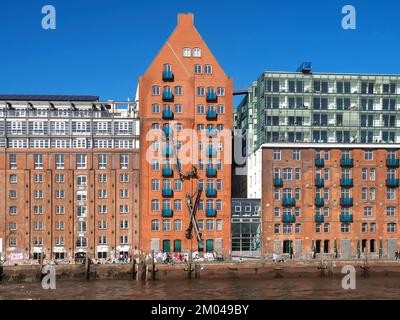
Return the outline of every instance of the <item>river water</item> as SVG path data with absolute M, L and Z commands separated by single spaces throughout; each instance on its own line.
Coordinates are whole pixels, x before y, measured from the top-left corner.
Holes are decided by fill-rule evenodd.
M 400 277 L 371 277 L 369 278 L 357 278 L 355 290 L 343 290 L 341 284 L 341 278 L 304 278 L 256 279 L 222 279 L 181 280 L 177 281 L 167 280 L 143 283 L 129 280 L 66 281 L 58 281 L 56 290 L 43 290 L 40 283 L 8 284 L 0 285 L 0 299 L 16 299 L 20 300 L 33 299 L 89 299 L 158 300 L 168 300 L 172 299 L 181 300 L 206 300 L 227 299 L 231 300 L 244 299 L 270 299 L 274 300 L 307 299 L 400 299 Z

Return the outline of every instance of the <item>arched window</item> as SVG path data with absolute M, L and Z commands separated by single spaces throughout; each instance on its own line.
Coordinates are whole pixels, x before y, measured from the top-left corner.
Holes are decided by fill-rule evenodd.
M 201 57 L 201 49 L 199 48 L 194 48 L 192 52 L 193 53 L 193 57 Z
M 191 49 L 189 48 L 183 48 L 183 56 L 186 57 L 191 57 Z

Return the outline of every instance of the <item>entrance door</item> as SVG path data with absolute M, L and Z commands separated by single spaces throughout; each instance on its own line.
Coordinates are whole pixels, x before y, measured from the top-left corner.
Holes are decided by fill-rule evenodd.
M 183 252 L 182 251 L 181 244 L 181 240 L 174 240 L 174 252 L 179 253 Z
M 165 253 L 169 253 L 171 251 L 171 247 L 170 240 L 163 240 L 163 252 Z
M 214 241 L 212 239 L 208 239 L 207 241 L 206 239 L 206 252 L 213 252 L 214 250 Z
M 350 240 L 344 239 L 346 240 L 341 240 L 341 249 L 340 247 L 341 257 L 343 259 L 350 259 L 351 257 L 351 240 Z
M 370 251 L 371 253 L 375 253 L 376 249 L 376 244 L 374 239 L 371 239 L 370 242 Z
M 388 259 L 394 259 L 395 257 L 395 253 L 397 250 L 397 239 L 388 239 L 387 244 L 387 255 Z
M 328 240 L 324 240 L 324 253 L 328 254 L 330 251 L 330 241 Z

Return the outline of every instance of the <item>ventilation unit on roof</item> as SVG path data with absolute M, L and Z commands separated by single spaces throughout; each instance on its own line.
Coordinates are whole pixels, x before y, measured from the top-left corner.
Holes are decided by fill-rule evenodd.
M 307 74 L 312 72 L 312 63 L 310 62 L 303 62 L 298 69 L 297 72 L 299 72 Z

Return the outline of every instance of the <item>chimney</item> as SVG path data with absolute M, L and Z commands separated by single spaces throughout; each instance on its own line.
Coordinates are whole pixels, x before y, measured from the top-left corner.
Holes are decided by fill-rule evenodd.
M 185 14 L 182 13 L 178 14 L 178 25 L 187 26 L 187 27 L 195 25 L 194 24 L 194 15 L 191 13 Z

